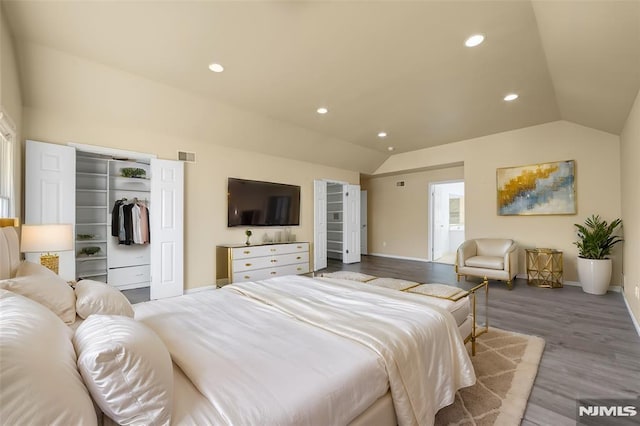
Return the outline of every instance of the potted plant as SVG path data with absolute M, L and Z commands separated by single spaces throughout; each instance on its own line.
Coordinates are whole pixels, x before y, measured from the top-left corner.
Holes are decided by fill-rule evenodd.
M 601 295 L 606 293 L 610 282 L 612 270 L 612 260 L 608 258 L 614 245 L 623 241 L 623 239 L 613 234 L 617 227 L 622 224 L 621 219 L 616 219 L 609 224 L 606 220 L 601 219 L 599 215 L 593 215 L 585 220 L 584 225 L 575 224 L 579 240 L 573 243 L 578 247 L 578 276 L 584 292 L 592 294 Z

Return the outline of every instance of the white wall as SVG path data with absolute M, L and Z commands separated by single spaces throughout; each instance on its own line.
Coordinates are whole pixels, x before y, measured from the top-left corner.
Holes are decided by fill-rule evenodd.
M 620 155 L 622 191 L 622 212 L 624 231 L 623 256 L 625 283 L 625 296 L 638 323 L 640 323 L 640 169 L 639 165 L 640 157 L 640 92 L 639 92 L 621 135 L 621 150 Z
M 620 154 L 620 140 L 618 136 L 603 132 L 564 121 L 550 123 L 482 137 L 413 152 L 393 155 L 375 173 L 396 173 L 413 169 L 460 162 L 464 162 L 466 238 L 485 237 L 514 238 L 520 245 L 520 274 L 525 272 L 524 248 L 539 247 L 560 249 L 564 252 L 564 279 L 577 282 L 576 262 L 577 250 L 573 243 L 576 238 L 574 223 L 582 223 L 587 216 L 596 213 L 609 220 L 621 217 Z M 577 215 L 527 216 L 498 216 L 497 211 L 496 188 L 496 168 L 507 167 L 556 161 L 576 160 Z M 613 253 L 614 269 L 611 285 L 620 285 L 622 278 L 621 248 L 619 246 Z M 397 206 L 399 211 L 410 207 L 408 202 Z M 375 190 L 369 195 L 375 198 Z M 384 228 L 387 224 L 378 224 Z

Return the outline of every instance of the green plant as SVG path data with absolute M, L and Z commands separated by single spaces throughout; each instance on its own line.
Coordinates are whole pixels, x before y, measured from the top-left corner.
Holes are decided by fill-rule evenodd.
M 622 224 L 621 219 L 616 219 L 609 224 L 598 215 L 593 215 L 586 219 L 584 225 L 575 224 L 579 240 L 573 243 L 578 247 L 579 257 L 589 259 L 604 259 L 609 256 L 614 245 L 623 241 L 622 238 L 613 234 L 616 228 Z
M 144 169 L 140 168 L 130 168 L 126 167 L 128 168 L 123 168 L 121 169 L 121 173 L 123 177 L 141 177 L 146 175 L 146 171 Z

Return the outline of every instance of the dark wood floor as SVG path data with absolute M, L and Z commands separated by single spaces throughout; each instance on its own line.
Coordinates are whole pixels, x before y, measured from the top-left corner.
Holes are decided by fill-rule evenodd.
M 640 394 L 640 340 L 625 305 L 622 294 L 610 292 L 603 296 L 585 294 L 579 287 L 567 286 L 560 289 L 537 288 L 528 286 L 526 280 L 516 279 L 513 290 L 508 290 L 503 282 L 490 281 L 489 300 L 490 325 L 501 329 L 539 336 L 545 339 L 545 349 L 522 425 L 576 425 L 576 399 L 587 398 L 637 398 Z M 467 288 L 478 282 L 456 282 L 453 265 L 402 260 L 363 255 L 361 263 L 346 265 L 330 259 L 327 271 L 345 270 L 356 271 L 382 277 L 395 277 L 421 282 L 452 284 Z
M 535 383 L 528 404 L 522 425 L 576 425 L 576 400 L 582 398 L 637 398 L 640 393 L 640 338 L 635 330 L 621 294 L 610 292 L 603 296 L 588 295 L 577 287 L 566 286 L 560 289 L 530 288 L 524 280 L 517 279 L 511 292 L 501 281 L 490 281 L 489 302 L 490 326 L 545 338 L 546 346 Z M 347 265 L 329 259 L 328 268 L 320 272 L 342 270 L 358 271 L 381 277 L 395 277 L 421 282 L 453 284 L 467 289 L 480 281 L 457 283 L 452 265 L 402 260 L 364 255 L 360 263 Z M 125 292 L 137 301 L 148 300 L 148 290 L 133 290 Z

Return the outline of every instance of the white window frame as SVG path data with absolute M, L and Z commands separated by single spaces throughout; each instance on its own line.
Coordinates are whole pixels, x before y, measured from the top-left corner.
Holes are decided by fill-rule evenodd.
M 4 109 L 0 105 L 0 217 L 15 217 L 16 206 L 15 205 L 15 187 L 14 183 L 15 167 L 15 149 L 16 129 L 15 125 Z

